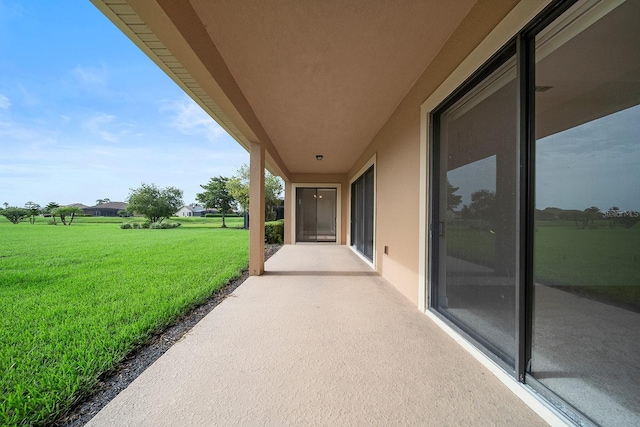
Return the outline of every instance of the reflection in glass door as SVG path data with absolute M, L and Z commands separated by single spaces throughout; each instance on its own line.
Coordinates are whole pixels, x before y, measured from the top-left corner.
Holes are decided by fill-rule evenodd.
M 614 1 L 557 1 L 433 112 L 433 186 L 431 234 L 431 308 L 474 341 L 481 349 L 578 425 L 627 426 L 640 424 L 640 168 L 640 25 L 640 0 Z
M 440 142 L 438 223 L 439 229 L 437 269 L 439 273 L 436 297 L 437 309 L 509 365 L 513 366 L 515 355 L 516 239 L 517 210 L 516 187 L 516 118 L 517 92 L 514 56 L 507 56 L 498 68 L 488 76 L 473 90 L 443 111 L 438 118 Z
M 581 17 L 578 8 L 568 11 L 567 16 L 591 23 L 572 31 L 562 28 L 567 17 L 536 35 L 536 85 L 535 198 L 533 349 L 530 373 L 538 381 L 599 424 L 625 426 L 640 425 L 640 246 L 640 99 L 640 1 L 626 1 L 612 11 L 593 9 Z
M 337 189 L 333 188 L 297 188 L 296 193 L 296 242 L 336 242 Z

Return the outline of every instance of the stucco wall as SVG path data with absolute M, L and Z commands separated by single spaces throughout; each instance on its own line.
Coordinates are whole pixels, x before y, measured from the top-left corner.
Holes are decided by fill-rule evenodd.
M 463 22 L 449 38 L 438 54 L 421 76 L 349 172 L 347 181 L 353 178 L 367 161 L 376 153 L 376 266 L 379 272 L 413 303 L 418 305 L 419 233 L 420 167 L 420 106 L 447 77 L 519 1 L 513 0 L 492 0 L 480 2 L 474 6 Z M 388 246 L 388 254 L 384 254 L 384 246 Z

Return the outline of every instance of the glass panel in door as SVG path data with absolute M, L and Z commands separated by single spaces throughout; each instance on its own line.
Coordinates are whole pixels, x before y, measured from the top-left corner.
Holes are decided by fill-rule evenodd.
M 374 166 L 372 166 L 355 181 L 351 184 L 351 245 L 355 246 L 356 250 L 370 260 L 373 260 L 374 244 L 374 211 L 375 207 L 374 202 L 375 193 L 374 186 Z
M 333 188 L 328 189 L 324 188 L 298 188 L 296 192 L 296 242 L 336 242 L 337 189 Z
M 512 57 L 455 103 L 439 115 L 439 193 L 437 270 L 436 287 L 436 309 L 447 317 L 507 363 L 513 366 L 515 353 L 515 297 L 516 293 L 517 155 L 516 125 L 517 121 L 517 89 L 514 57 Z
M 336 214 L 337 210 L 336 206 L 337 196 L 336 198 L 337 191 L 335 188 L 331 189 L 324 189 L 318 188 L 316 194 L 316 241 L 321 242 L 336 242 Z
M 545 386 L 601 425 L 623 426 L 640 425 L 640 260 L 640 96 L 640 1 L 627 1 L 616 7 L 614 2 L 600 3 L 610 11 L 592 9 L 584 14 L 576 7 L 536 36 L 536 208 L 534 242 L 534 307 L 531 375 Z

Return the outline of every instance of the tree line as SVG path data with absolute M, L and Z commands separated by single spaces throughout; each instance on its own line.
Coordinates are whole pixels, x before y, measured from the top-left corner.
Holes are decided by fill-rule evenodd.
M 246 214 L 249 208 L 249 184 L 250 172 L 249 167 L 245 164 L 239 168 L 236 175 L 229 178 L 220 176 L 212 178 L 208 183 L 200 186 L 204 191 L 196 195 L 196 201 L 201 202 L 206 209 L 217 209 L 222 218 L 222 227 L 226 229 L 225 217 L 234 211 L 238 208 Z M 271 221 L 276 219 L 276 207 L 282 203 L 283 182 L 281 178 L 265 170 L 265 221 Z
M 622 211 L 618 206 L 613 206 L 604 211 L 595 205 L 582 210 L 568 210 L 552 207 L 548 207 L 543 210 L 536 209 L 536 220 L 547 221 L 559 220 L 566 221 L 573 221 L 578 229 L 591 229 L 596 228 L 594 221 L 601 220 L 607 220 L 610 228 L 621 226 L 627 229 L 631 228 L 640 221 L 640 212 L 634 210 Z M 487 189 L 482 189 L 471 194 L 471 203 L 463 205 L 459 212 L 461 219 L 482 219 L 488 221 L 497 221 L 497 201 L 495 192 Z M 456 193 L 459 188 L 452 185 L 447 180 L 447 209 L 453 211 L 462 203 L 462 197 Z
M 24 220 L 29 219 L 30 223 L 34 225 L 36 216 L 43 214 L 51 216 L 53 224 L 57 225 L 57 217 L 63 225 L 71 225 L 76 214 L 82 214 L 85 212 L 77 206 L 61 206 L 52 201 L 43 208 L 38 204 L 30 201 L 22 208 L 13 206 L 9 206 L 5 201 L 4 205 L 4 209 L 0 209 L 0 214 L 15 225 Z
M 236 174 L 230 178 L 221 176 L 211 178 L 208 183 L 199 186 L 204 190 L 196 195 L 196 200 L 202 204 L 207 209 L 217 209 L 222 218 L 222 227 L 226 228 L 225 217 L 235 211 L 240 210 L 245 213 L 249 210 L 249 167 L 245 164 L 239 168 Z M 123 214 L 135 214 L 144 216 L 152 223 L 162 223 L 163 220 L 172 216 L 184 205 L 183 198 L 183 191 L 175 187 L 160 188 L 154 184 L 143 184 L 139 187 L 131 190 L 126 200 L 127 206 Z M 22 208 L 4 204 L 4 209 L 0 209 L 0 214 L 15 224 L 28 219 L 33 225 L 37 216 L 44 214 L 52 216 L 52 224 L 57 225 L 57 217 L 63 225 L 70 225 L 77 214 L 81 216 L 85 212 L 78 206 L 60 206 L 52 201 L 43 208 L 36 203 L 30 201 Z M 268 222 L 276 218 L 276 207 L 282 203 L 283 180 L 265 170 L 265 217 Z M 106 198 L 95 201 L 97 205 L 109 203 L 110 199 Z

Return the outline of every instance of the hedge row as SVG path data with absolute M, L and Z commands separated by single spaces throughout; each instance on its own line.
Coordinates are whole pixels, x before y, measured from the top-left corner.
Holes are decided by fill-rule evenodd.
M 130 223 L 126 222 L 120 225 L 120 229 L 170 229 L 179 227 L 182 224 L 178 223 L 162 223 L 152 222 L 147 221 L 139 224 L 138 222 Z

